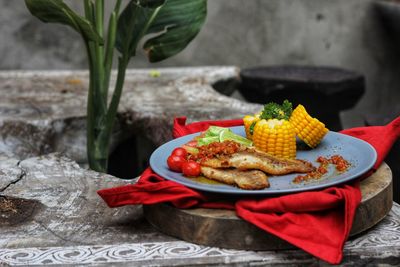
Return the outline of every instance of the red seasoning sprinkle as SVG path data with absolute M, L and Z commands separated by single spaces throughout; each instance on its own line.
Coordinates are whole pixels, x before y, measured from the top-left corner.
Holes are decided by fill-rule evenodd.
M 335 155 L 331 157 L 330 162 L 335 165 L 336 165 L 336 169 L 340 172 L 344 172 L 345 171 L 349 168 L 350 164 L 349 162 L 345 160 L 342 156 L 336 155 Z
M 197 160 L 201 160 L 216 157 L 227 155 L 230 155 L 239 151 L 241 145 L 236 142 L 227 140 L 228 141 L 218 142 L 214 142 L 207 145 L 201 146 L 198 147 L 199 153 L 194 156 L 190 159 Z
M 322 156 L 319 156 L 316 161 L 321 164 L 320 165 L 315 171 L 308 173 L 305 175 L 299 175 L 294 178 L 293 182 L 296 183 L 300 183 L 306 181 L 318 179 L 321 178 L 324 174 L 328 172 L 328 165 L 331 164 L 335 165 L 337 171 L 341 173 L 347 171 L 350 166 L 350 163 L 341 156 L 339 155 L 334 155 L 329 158 L 326 158 Z

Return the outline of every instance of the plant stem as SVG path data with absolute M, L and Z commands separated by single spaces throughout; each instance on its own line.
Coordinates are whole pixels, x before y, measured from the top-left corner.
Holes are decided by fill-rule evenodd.
M 105 45 L 95 42 L 87 42 L 87 49 L 89 60 L 90 77 L 89 90 L 87 113 L 87 146 L 88 160 L 90 168 L 97 171 L 106 172 L 108 160 L 109 146 L 111 140 L 111 136 L 119 102 L 121 95 L 125 77 L 125 72 L 129 59 L 122 56 L 119 60 L 117 80 L 109 108 L 107 108 L 108 92 L 109 85 L 112 68 L 113 55 L 116 37 L 117 22 L 121 0 L 117 0 L 114 10 L 109 19 L 109 23 L 107 31 L 107 40 Z M 104 38 L 104 0 L 96 0 L 94 5 L 91 0 L 85 0 L 85 15 L 94 25 L 100 37 Z
M 122 0 L 117 0 L 115 5 L 114 10 L 118 16 L 119 12 Z
M 127 66 L 129 62 L 129 58 L 123 56 L 118 59 L 118 71 L 117 78 L 113 94 L 106 116 L 105 125 L 104 129 L 99 136 L 99 139 L 103 141 L 102 145 L 106 145 L 107 142 L 107 147 L 110 140 L 112 131 L 114 124 L 120 100 L 125 79 L 125 75 Z
M 95 78 L 94 73 L 94 56 L 93 52 L 91 48 L 92 46 L 88 40 L 84 40 L 87 52 L 89 69 L 89 84 L 87 106 L 87 120 L 86 118 L 87 124 L 87 153 L 89 166 L 95 170 L 95 162 L 93 153 L 94 151 L 94 144 L 95 136 L 94 132 L 95 112 L 93 103 L 94 93 L 94 82 Z M 84 0 L 85 13 L 85 17 L 91 22 L 93 18 L 92 14 L 93 16 L 92 4 L 90 0 Z
M 107 33 L 107 40 L 105 48 L 105 57 L 104 61 L 105 81 L 104 79 L 105 92 L 108 96 L 108 92 L 113 60 L 114 50 L 116 40 L 117 28 L 117 22 L 119 14 L 120 4 L 121 6 L 121 0 L 117 0 L 113 11 L 110 16 L 109 21 Z
M 104 69 L 104 45 L 97 42 L 95 43 L 96 63 L 97 81 L 98 80 L 96 88 L 97 99 L 99 102 L 101 110 L 100 111 L 100 116 L 106 113 L 108 87 L 105 83 L 108 79 L 104 76 L 107 76 Z M 96 31 L 102 39 L 104 35 L 103 31 L 104 27 L 104 0 L 96 0 L 95 5 L 95 16 L 93 22 L 96 27 Z
M 107 92 L 104 88 L 108 89 L 109 73 L 105 73 L 104 66 L 104 46 L 98 42 L 89 41 L 85 40 L 86 47 L 89 60 L 89 67 L 90 77 L 87 107 L 87 148 L 88 162 L 91 169 L 98 171 L 105 172 L 107 168 L 108 147 L 101 146 L 103 142 L 99 140 L 99 136 L 104 129 L 104 123 L 107 110 Z M 101 38 L 104 36 L 103 32 L 104 0 L 96 0 L 95 6 L 91 0 L 85 0 L 85 16 L 92 24 L 96 26 L 96 30 Z
M 105 121 L 101 121 L 102 127 L 95 141 L 95 148 L 99 148 L 99 152 L 104 152 L 103 156 L 107 154 L 113 128 L 115 121 L 122 92 L 125 79 L 126 70 L 131 56 L 130 52 L 126 49 L 118 60 L 118 69 L 117 78 L 112 98 L 105 115 Z M 121 2 L 122 1 L 117 1 L 115 9 L 110 18 L 106 50 L 105 64 L 105 76 L 107 87 L 109 82 L 109 76 L 111 72 L 113 48 L 115 44 L 117 21 L 117 16 Z M 139 33 L 139 36 L 143 36 L 157 15 L 161 7 L 158 7 L 153 13 Z M 105 156 L 103 160 L 107 166 L 107 159 Z M 131 23 L 135 22 L 131 19 Z M 130 26 L 132 29 L 133 25 Z
M 116 37 L 117 21 L 117 15 L 115 11 L 113 11 L 110 17 L 107 35 L 107 40 L 105 54 L 104 66 L 105 70 L 105 79 L 104 83 L 105 89 L 105 93 L 108 95 L 109 82 L 112 68 L 114 49 Z
M 102 37 L 104 36 L 103 30 L 104 18 L 104 0 L 96 0 L 95 5 L 95 23 L 97 32 L 101 38 Z

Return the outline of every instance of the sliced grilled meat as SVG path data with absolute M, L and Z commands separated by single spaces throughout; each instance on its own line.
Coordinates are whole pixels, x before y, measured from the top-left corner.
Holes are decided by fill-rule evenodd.
M 294 159 L 284 159 L 275 157 L 267 153 L 259 151 L 252 149 L 247 149 L 230 155 L 208 159 L 203 160 L 200 165 L 215 168 L 227 168 L 234 167 L 240 170 L 247 170 L 251 169 L 260 170 L 266 173 L 273 175 L 282 175 L 291 173 L 296 172 L 301 173 L 305 173 L 313 171 L 315 169 L 311 163 L 305 161 Z

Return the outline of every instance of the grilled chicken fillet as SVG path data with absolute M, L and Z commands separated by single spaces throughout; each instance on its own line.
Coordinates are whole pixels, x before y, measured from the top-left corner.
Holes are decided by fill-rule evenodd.
M 301 173 L 305 173 L 313 171 L 315 169 L 311 163 L 305 161 L 294 159 L 284 159 L 275 157 L 267 153 L 255 150 L 256 149 L 247 149 L 228 155 L 222 156 L 218 158 L 213 158 L 202 161 L 201 165 L 204 166 L 214 168 L 227 168 L 234 167 L 240 170 L 250 170 L 248 169 L 260 170 L 266 173 L 273 175 L 282 175 L 291 173 L 296 172 Z
M 226 184 L 235 185 L 242 189 L 253 190 L 261 189 L 269 187 L 268 177 L 264 172 L 256 170 L 252 170 L 244 171 L 236 169 L 218 169 L 202 166 L 201 171 L 204 176 L 210 179 L 218 181 Z

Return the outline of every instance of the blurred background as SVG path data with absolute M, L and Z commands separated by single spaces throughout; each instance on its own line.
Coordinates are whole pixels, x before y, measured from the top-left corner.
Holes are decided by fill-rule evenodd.
M 366 0 L 251 0 L 213 0 L 208 2 L 208 14 L 206 23 L 198 37 L 182 53 L 163 62 L 154 64 L 149 63 L 141 52 L 131 62 L 131 68 L 155 68 L 175 66 L 235 65 L 242 69 L 255 66 L 290 64 L 314 66 L 333 66 L 356 71 L 364 75 L 366 82 L 366 91 L 354 108 L 341 113 L 342 123 L 344 128 L 365 124 L 365 115 L 393 112 L 400 99 L 400 63 L 399 44 L 396 39 L 396 34 L 388 24 L 389 18 L 385 18 L 376 1 Z M 0 70 L 87 69 L 83 44 L 77 34 L 66 27 L 59 25 L 42 23 L 28 13 L 23 0 L 14 1 L 0 0 Z M 82 10 L 82 4 L 80 0 L 67 1 L 75 10 Z M 234 92 L 233 97 L 241 98 L 240 92 Z M 397 5 L 396 1 L 391 0 L 389 4 Z
M 281 76 L 285 82 L 274 83 L 271 90 L 279 91 L 286 86 L 292 87 L 284 97 L 293 98 L 292 89 L 297 89 L 299 97 L 307 98 L 307 108 L 315 104 L 315 110 L 330 109 L 339 115 L 342 128 L 368 125 L 384 125 L 400 114 L 400 0 L 220 0 L 209 0 L 208 5 L 208 14 L 206 22 L 200 33 L 183 52 L 163 62 L 154 64 L 149 63 L 142 51 L 138 51 L 138 55 L 131 60 L 130 68 L 148 68 L 155 69 L 164 67 L 209 66 L 232 65 L 247 71 L 250 67 L 292 65 L 321 69 L 326 66 L 354 71 L 359 79 L 345 82 L 347 88 L 333 88 L 338 85 L 330 82 L 339 76 L 348 77 L 329 72 L 326 76 L 313 72 L 309 76 L 306 72 L 300 72 L 294 84 L 286 71 L 272 72 L 272 76 Z M 0 0 L 0 70 L 73 70 L 88 69 L 84 46 L 79 35 L 65 26 L 54 24 L 44 24 L 29 13 L 23 0 Z M 386 160 L 393 172 L 395 177 L 400 175 L 400 140 L 393 148 Z M 303 85 L 312 87 L 317 85 L 309 81 L 311 76 L 317 79 L 323 93 L 319 95 L 313 91 L 305 97 Z M 83 0 L 64 0 L 74 9 L 83 13 Z M 249 101 L 242 90 L 235 90 L 231 96 L 242 100 Z M 361 84 L 361 93 L 356 98 L 351 91 Z M 399 188 L 395 181 L 395 200 L 399 201 L 400 197 Z M 253 99 L 262 99 L 261 104 L 265 100 L 257 95 Z M 106 1 L 110 8 L 114 1 Z M 246 87 L 244 92 L 248 92 L 250 87 Z M 337 131 L 341 128 L 330 128 Z

